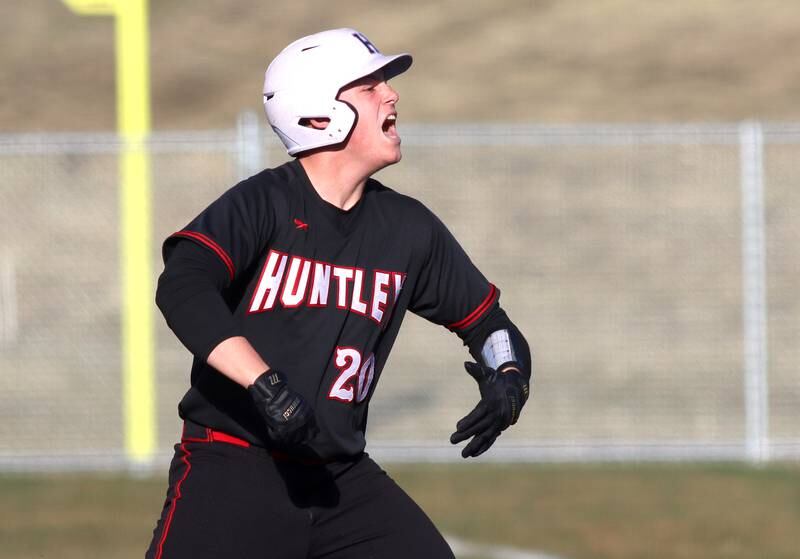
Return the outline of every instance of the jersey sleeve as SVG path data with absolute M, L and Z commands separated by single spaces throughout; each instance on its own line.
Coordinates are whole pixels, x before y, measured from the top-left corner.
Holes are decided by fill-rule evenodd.
M 446 227 L 436 216 L 430 214 L 430 238 L 425 248 L 426 254 L 419 276 L 412 293 L 409 310 L 430 321 L 444 326 L 464 339 L 468 337 L 469 332 L 497 306 L 500 292 L 493 284 L 489 282 L 472 262 L 463 249 Z
M 215 255 L 226 271 L 228 284 L 234 281 L 240 273 L 250 265 L 267 243 L 273 226 L 272 209 L 268 199 L 266 189 L 252 182 L 252 178 L 233 187 L 210 205 L 182 229 L 174 233 L 165 240 L 162 251 L 165 262 L 179 241 L 183 239 L 189 240 L 203 247 Z
M 217 256 L 200 245 L 187 241 L 179 241 L 171 252 L 160 275 L 156 292 L 156 304 L 162 312 L 168 325 L 191 353 L 205 361 L 212 350 L 222 341 L 233 336 L 241 335 L 240 326 L 235 320 L 221 293 L 222 288 L 228 281 L 228 275 Z

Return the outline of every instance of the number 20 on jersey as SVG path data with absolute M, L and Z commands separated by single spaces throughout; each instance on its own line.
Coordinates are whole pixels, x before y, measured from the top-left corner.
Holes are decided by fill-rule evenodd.
M 365 400 L 369 393 L 375 370 L 375 355 L 371 354 L 363 361 L 361 351 L 350 347 L 337 347 L 335 353 L 335 366 L 339 370 L 339 374 L 333 384 L 328 395 L 330 399 L 348 403 L 355 402 L 360 403 Z

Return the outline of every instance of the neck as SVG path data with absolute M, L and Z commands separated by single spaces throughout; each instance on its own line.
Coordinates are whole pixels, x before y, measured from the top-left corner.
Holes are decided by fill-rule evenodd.
M 370 175 L 360 170 L 358 165 L 346 164 L 337 157 L 335 152 L 322 151 L 299 157 L 299 160 L 309 178 L 312 185 L 323 200 L 345 211 L 351 209 L 360 199 L 363 193 L 365 184 Z

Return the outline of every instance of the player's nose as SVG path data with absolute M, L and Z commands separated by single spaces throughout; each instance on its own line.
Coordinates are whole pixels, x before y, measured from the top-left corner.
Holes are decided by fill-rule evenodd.
M 385 90 L 385 102 L 395 104 L 399 101 L 399 94 L 388 82 L 384 82 Z

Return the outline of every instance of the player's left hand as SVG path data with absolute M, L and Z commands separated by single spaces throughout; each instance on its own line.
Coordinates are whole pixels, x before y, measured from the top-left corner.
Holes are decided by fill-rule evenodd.
M 482 399 L 471 412 L 457 423 L 456 432 L 451 435 L 450 442 L 456 444 L 472 437 L 471 441 L 465 446 L 461 453 L 463 458 L 478 456 L 490 448 L 502 431 L 517 422 L 520 412 L 528 397 L 529 391 L 528 380 L 517 370 L 504 365 L 500 367 L 500 371 L 472 362 L 465 362 L 466 371 L 477 381 Z

